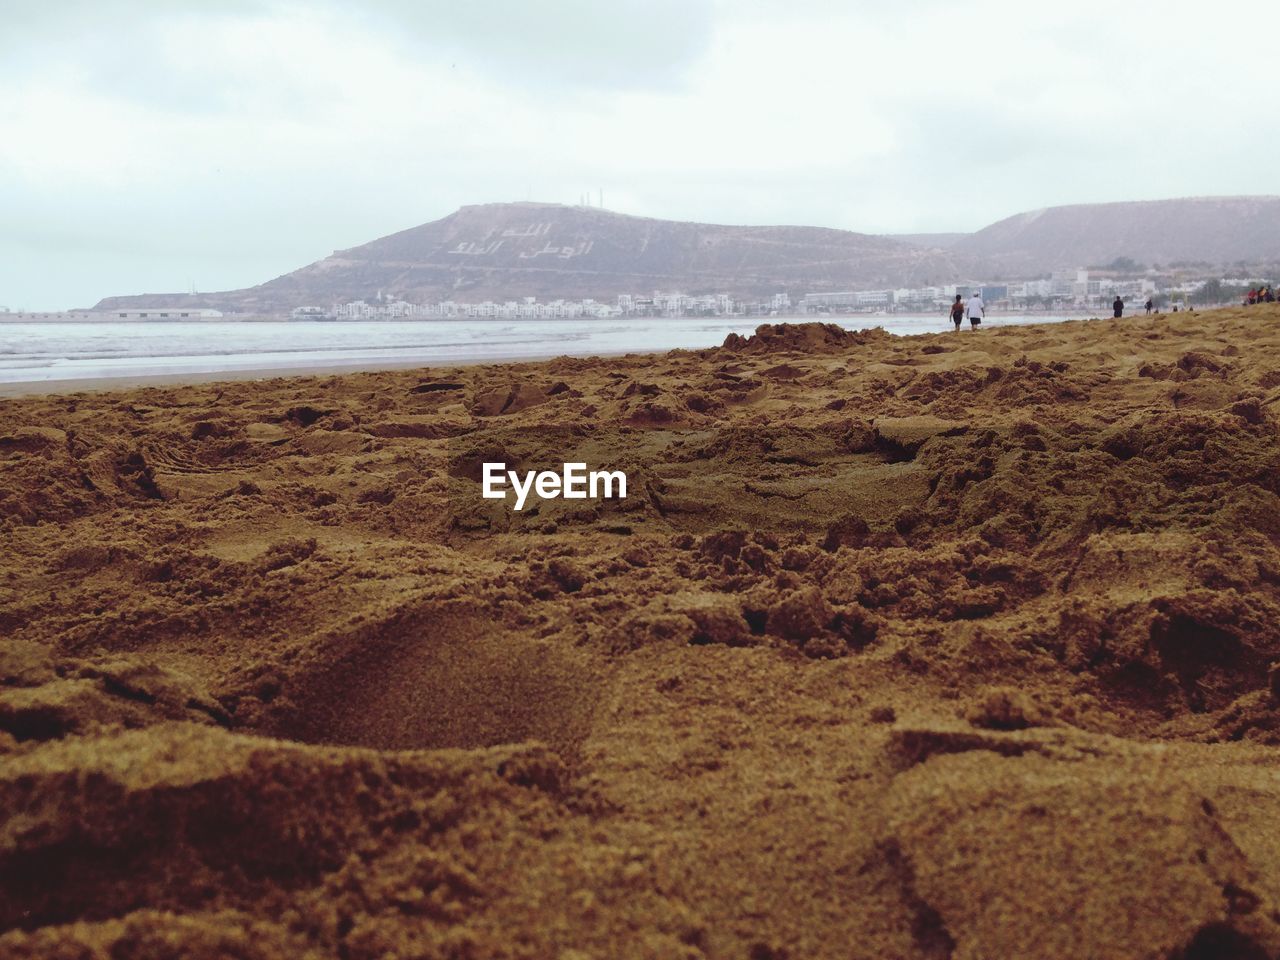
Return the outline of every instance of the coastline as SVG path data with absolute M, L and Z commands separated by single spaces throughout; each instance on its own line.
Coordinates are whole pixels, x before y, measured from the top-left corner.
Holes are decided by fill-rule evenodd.
M 497 356 L 492 358 L 477 358 L 423 365 L 420 360 L 382 361 L 369 365 L 354 360 L 351 364 L 330 364 L 295 366 L 280 366 L 239 370 L 133 375 L 5 383 L 0 381 L 0 398 L 11 399 L 60 394 L 117 392 L 157 387 L 176 387 L 226 383 L 269 383 L 273 381 L 329 377 L 409 370 L 428 370 L 501 364 L 548 362 L 546 357 L 512 356 Z M 602 358 L 624 355 L 620 354 L 599 354 Z
M 516 348 L 482 355 L 465 353 L 436 360 L 381 358 L 329 362 L 277 364 L 204 371 L 198 370 L 157 373 L 128 372 L 117 375 L 99 375 L 41 380 L 0 381 L 0 398 L 4 398 L 85 392 L 98 392 L 148 387 L 221 382 L 255 381 L 299 377 L 330 376 L 391 370 L 480 365 L 499 363 L 535 363 L 555 359 L 544 352 L 530 352 Z M 1001 314 L 993 317 L 996 321 L 980 332 L 987 335 L 1009 327 L 1039 326 L 1100 318 L 1092 317 L 1052 317 L 1040 321 L 1023 314 L 1011 314 L 1005 319 L 1016 319 L 1017 323 L 1000 323 Z M 661 354 L 670 349 L 708 349 L 715 345 L 709 344 L 705 347 L 674 347 L 652 351 L 622 349 L 562 354 L 566 356 L 607 358 L 637 353 Z M 744 329 L 750 329 L 761 324 L 834 322 L 829 318 L 749 318 Z M 894 334 L 907 337 L 953 334 L 949 328 L 944 329 Z M 359 321 L 374 326 L 399 323 L 400 321 Z M 908 319 L 937 319 L 932 315 L 912 315 Z M 136 325 L 144 326 L 151 321 L 131 321 Z M 502 321 L 482 320 L 478 324 L 497 323 Z M 971 333 L 966 322 L 962 335 Z M 549 321 L 553 325 L 558 322 L 569 324 L 576 321 Z M 871 326 L 849 329 L 875 329 Z M 191 321 L 196 325 L 210 321 Z

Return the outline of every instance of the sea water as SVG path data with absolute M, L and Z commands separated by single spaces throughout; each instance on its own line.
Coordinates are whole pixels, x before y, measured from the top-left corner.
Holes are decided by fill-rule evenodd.
M 826 320 L 852 330 L 879 327 L 896 334 L 916 334 L 954 330 L 945 316 L 858 316 L 830 317 L 778 317 L 644 318 L 545 320 L 251 321 L 130 322 L 0 322 L 0 383 L 145 377 L 155 375 L 199 375 L 253 371 L 289 373 L 310 370 L 367 370 L 403 366 L 436 366 L 463 363 L 694 349 L 718 346 L 731 331 L 748 336 L 762 322 Z M 1005 316 L 988 318 L 983 327 L 1065 320 L 1060 316 Z

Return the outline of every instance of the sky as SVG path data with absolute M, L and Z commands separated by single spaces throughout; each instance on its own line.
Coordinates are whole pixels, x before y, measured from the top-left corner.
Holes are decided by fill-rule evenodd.
M 517 200 L 576 203 L 586 194 L 621 213 L 718 223 L 809 224 L 877 233 L 971 231 L 1018 212 L 1059 204 L 1277 192 L 1280 140 L 1271 108 L 1276 66 L 1270 2 L 1085 0 L 1047 5 L 1003 0 L 562 0 L 0 0 L 0 306 L 35 311 L 87 306 L 108 295 L 232 289 L 254 285 L 345 248 L 447 215 L 463 204 Z

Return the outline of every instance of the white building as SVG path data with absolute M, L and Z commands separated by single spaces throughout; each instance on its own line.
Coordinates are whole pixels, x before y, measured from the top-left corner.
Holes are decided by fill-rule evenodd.
M 895 290 L 877 290 L 873 291 L 852 291 L 812 294 L 806 294 L 800 305 L 807 311 L 836 308 L 857 310 L 880 309 L 887 308 L 895 303 Z
M 157 308 L 148 308 L 128 309 L 104 312 L 105 317 L 113 319 L 142 320 L 163 320 L 196 319 L 205 320 L 222 318 L 224 315 L 221 311 L 205 308 L 175 307 L 159 307 Z

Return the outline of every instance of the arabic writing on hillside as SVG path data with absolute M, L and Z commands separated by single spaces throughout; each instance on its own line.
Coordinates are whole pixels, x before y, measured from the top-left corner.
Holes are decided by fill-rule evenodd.
M 496 254 L 508 239 L 521 240 L 546 236 L 551 230 L 552 222 L 537 222 L 522 228 L 505 228 L 495 240 L 493 230 L 477 241 L 461 241 L 447 253 L 462 256 L 486 256 Z M 571 245 L 559 245 L 548 242 L 540 249 L 519 251 L 519 259 L 534 259 L 545 256 L 567 259 L 585 255 L 593 249 L 594 241 L 589 240 Z

